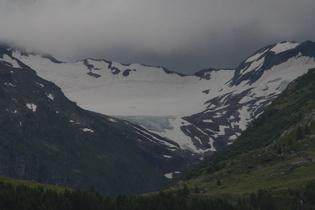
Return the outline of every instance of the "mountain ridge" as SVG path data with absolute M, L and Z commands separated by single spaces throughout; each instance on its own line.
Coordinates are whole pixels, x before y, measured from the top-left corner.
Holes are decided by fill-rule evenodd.
M 307 41 L 302 43 L 292 42 L 281 42 L 260 49 L 246 59 L 235 70 L 215 69 L 211 68 L 197 72 L 193 75 L 181 75 L 172 71 L 171 75 L 164 67 L 154 67 L 138 64 L 120 64 L 116 62 L 103 60 L 87 59 L 73 63 L 56 63 L 43 59 L 39 56 L 31 55 L 25 56 L 15 50 L 12 51 L 13 57 L 30 66 L 42 77 L 57 84 L 71 101 L 75 101 L 80 106 L 88 110 L 125 119 L 129 119 L 133 116 L 132 122 L 137 123 L 155 133 L 179 144 L 181 148 L 190 150 L 196 153 L 205 154 L 223 149 L 245 130 L 247 124 L 261 113 L 264 109 L 286 86 L 292 80 L 306 72 L 308 68 L 314 67 L 314 42 Z M 158 120 L 162 117 L 169 122 Z M 158 126 L 156 122 L 166 123 Z M 151 124 L 156 124 L 157 128 L 152 127 Z M 159 127 L 166 128 L 161 131 Z M 147 117 L 151 117 L 150 123 Z M 146 120 L 138 117 L 143 116 Z

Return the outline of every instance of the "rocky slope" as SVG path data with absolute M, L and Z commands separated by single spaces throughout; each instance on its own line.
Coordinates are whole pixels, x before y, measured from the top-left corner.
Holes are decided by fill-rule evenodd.
M 2 46 L 0 50 L 0 122 L 1 126 L 0 133 L 0 174 L 21 179 L 35 180 L 44 183 L 67 186 L 75 188 L 86 189 L 92 184 L 104 193 L 111 195 L 119 193 L 142 193 L 158 189 L 166 180 L 164 174 L 169 174 L 175 171 L 181 171 L 187 169 L 187 164 L 193 164 L 198 158 L 193 156 L 190 152 L 180 150 L 178 145 L 127 121 L 122 121 L 115 118 L 83 110 L 74 103 L 68 100 L 56 85 L 37 76 L 35 71 L 20 61 L 14 58 L 7 46 Z
M 251 126 L 231 145 L 225 149 L 216 153 L 202 161 L 194 170 L 188 171 L 181 177 L 181 181 L 177 182 L 178 186 L 185 184 L 190 188 L 198 187 L 200 192 L 204 195 L 227 195 L 224 197 L 240 197 L 254 193 L 260 189 L 264 189 L 271 193 L 277 198 L 276 204 L 281 209 L 296 203 L 302 207 L 303 203 L 298 201 L 304 200 L 305 194 L 293 194 L 292 189 L 300 190 L 306 185 L 314 182 L 315 160 L 315 67 L 306 74 L 298 78 L 289 84 L 287 88 L 258 118 L 253 121 Z M 312 194 L 310 197 L 315 198 Z

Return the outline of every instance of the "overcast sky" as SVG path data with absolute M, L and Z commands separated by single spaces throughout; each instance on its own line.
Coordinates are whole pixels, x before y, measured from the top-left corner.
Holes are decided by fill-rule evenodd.
M 0 40 L 13 42 L 24 47 L 32 48 L 49 53 L 58 59 L 65 61 L 73 61 L 89 57 L 98 58 L 126 63 L 138 63 L 163 66 L 171 70 L 184 73 L 192 73 L 199 70 L 211 67 L 220 68 L 235 67 L 258 49 L 267 45 L 286 40 L 301 42 L 307 40 L 315 41 L 315 0 L 160 0 L 156 1 L 152 0 L 0 0 Z

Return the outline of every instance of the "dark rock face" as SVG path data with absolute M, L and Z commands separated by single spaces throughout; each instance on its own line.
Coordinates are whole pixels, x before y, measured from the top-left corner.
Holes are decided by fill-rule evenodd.
M 207 69 L 201 70 L 195 73 L 194 75 L 200 77 L 202 79 L 210 80 L 211 78 L 210 74 L 207 73 L 214 71 L 218 71 L 218 70 L 213 68 L 209 68 Z
M 128 76 L 129 75 L 131 71 L 134 71 L 130 69 L 125 69 L 127 70 L 124 70 L 123 74 L 122 72 L 123 76 Z

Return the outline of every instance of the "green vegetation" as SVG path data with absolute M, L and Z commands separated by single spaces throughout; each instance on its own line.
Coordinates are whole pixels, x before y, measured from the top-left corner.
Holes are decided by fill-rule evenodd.
M 15 180 L 8 179 L 6 182 L 0 181 L 0 209 L 7 210 L 13 210 L 17 209 L 30 210 L 42 209 L 59 210 L 78 210 L 82 209 L 105 210 L 163 210 L 167 209 L 172 210 L 192 210 L 196 209 L 200 210 L 217 209 L 223 210 L 250 209 L 270 210 L 275 209 L 315 209 L 315 185 L 312 181 L 301 188 L 290 188 L 281 192 L 281 194 L 273 195 L 270 190 L 259 189 L 245 196 L 233 199 L 231 197 L 219 195 L 205 196 L 202 193 L 193 191 L 185 185 L 178 189 L 158 192 L 147 195 L 128 196 L 121 194 L 113 198 L 100 194 L 92 185 L 88 191 L 63 189 L 62 191 L 57 191 L 49 186 L 39 184 L 28 186 L 28 181 L 20 181 L 27 184 L 12 184 L 11 181 L 15 182 Z M 279 202 L 281 205 L 279 208 Z
M 60 186 L 56 186 L 52 185 L 44 184 L 38 182 L 27 180 L 16 179 L 5 176 L 0 176 L 0 182 L 4 183 L 8 183 L 13 186 L 16 187 L 20 185 L 22 185 L 31 188 L 42 188 L 46 190 L 52 190 L 58 192 L 58 193 L 63 192 L 66 190 L 73 190 L 71 189 L 66 187 Z
M 299 78 L 290 84 L 287 89 L 283 92 L 257 120 L 254 120 L 247 130 L 231 145 L 226 149 L 216 153 L 205 160 L 192 170 L 185 173 L 171 184 L 176 186 L 171 189 L 177 190 L 178 183 L 186 184 L 190 189 L 198 187 L 199 192 L 199 196 L 209 197 L 218 196 L 226 199 L 233 204 L 247 200 L 251 197 L 250 207 L 264 209 L 262 206 L 258 207 L 256 203 L 266 203 L 260 199 L 263 198 L 269 200 L 266 209 L 296 209 L 298 205 L 303 204 L 303 208 L 314 208 L 314 201 L 310 201 L 315 198 L 313 192 L 306 192 L 305 185 L 312 189 L 315 178 L 315 69 L 311 69 L 307 74 Z M 265 191 L 265 196 L 258 195 Z
M 62 191 L 57 191 L 51 186 L 38 184 L 20 180 L 20 181 L 8 178 L 2 177 L 1 178 L 7 181 L 0 181 L 0 209 L 6 209 L 10 210 L 21 209 L 25 210 L 29 209 L 33 210 L 40 209 L 47 209 L 70 210 L 91 209 L 95 210 L 99 209 L 118 210 L 141 210 L 154 209 L 158 210 L 171 209 L 179 209 L 183 210 L 187 209 L 208 209 L 208 207 L 216 209 L 233 209 L 233 206 L 227 202 L 221 199 L 201 199 L 188 197 L 190 193 L 188 187 L 171 192 L 164 192 L 162 191 L 149 196 L 127 196 L 120 193 L 116 198 L 112 198 L 100 194 L 93 186 L 87 191 L 63 189 Z M 17 184 L 16 182 L 25 184 Z
M 299 78 L 290 84 L 284 92 L 266 109 L 264 113 L 255 120 L 252 123 L 235 142 L 224 150 L 216 153 L 205 160 L 192 170 L 185 173 L 180 179 L 185 180 L 198 176 L 206 171 L 209 173 L 217 171 L 225 167 L 226 163 L 225 160 L 231 159 L 253 150 L 266 147 L 281 136 L 285 132 L 295 125 L 299 125 L 306 115 L 311 115 L 313 110 L 315 110 L 315 69 L 310 69 L 308 73 L 304 76 Z M 295 138 L 302 138 L 300 131 L 298 131 Z M 309 126 L 304 123 L 306 127 Z

